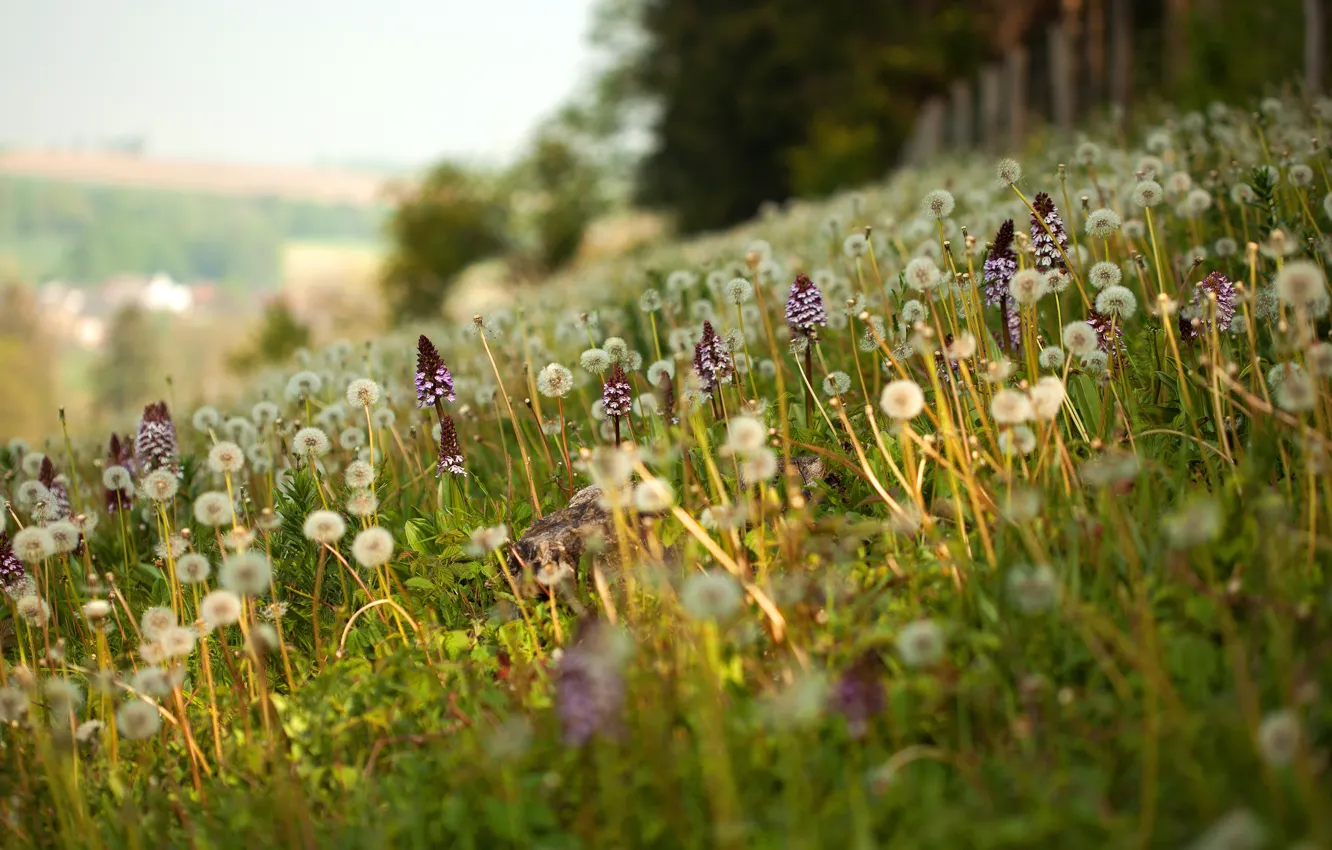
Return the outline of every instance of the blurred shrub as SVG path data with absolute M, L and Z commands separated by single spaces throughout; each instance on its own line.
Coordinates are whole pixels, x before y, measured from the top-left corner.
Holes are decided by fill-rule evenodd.
M 443 298 L 460 273 L 473 262 L 501 253 L 507 245 L 505 215 L 492 190 L 475 176 L 453 163 L 441 163 L 432 170 L 421 184 L 402 200 L 387 222 L 393 249 L 384 269 L 382 288 L 390 315 L 396 322 L 439 315 Z

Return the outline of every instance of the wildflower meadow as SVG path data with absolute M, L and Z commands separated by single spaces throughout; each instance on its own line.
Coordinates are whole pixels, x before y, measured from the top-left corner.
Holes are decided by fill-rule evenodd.
M 99 434 L 66 417 L 48 441 L 0 448 L 0 818 L 7 847 L 492 847 L 1332 848 L 1332 591 L 1332 358 L 1326 266 L 1332 259 L 1332 180 L 1326 146 L 1332 100 L 1273 100 L 1162 117 L 1130 138 L 1096 130 L 1008 159 L 958 155 L 822 202 L 793 202 L 736 229 L 586 266 L 521 293 L 514 308 L 306 352 L 223 406 L 199 406 L 200 388 L 164 381 L 137 423 Z

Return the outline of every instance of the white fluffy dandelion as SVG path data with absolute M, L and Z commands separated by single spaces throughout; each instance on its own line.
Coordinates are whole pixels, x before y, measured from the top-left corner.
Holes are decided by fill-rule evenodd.
M 214 472 L 220 474 L 234 474 L 239 472 L 243 469 L 245 462 L 245 453 L 236 443 L 229 441 L 220 441 L 212 446 L 208 455 L 208 466 Z
M 309 514 L 303 524 L 302 530 L 305 537 L 315 543 L 332 545 L 338 542 L 346 534 L 346 524 L 343 518 L 339 513 L 328 510 L 316 510 Z
M 916 417 L 924 410 L 925 402 L 923 391 L 914 381 L 902 379 L 893 381 L 886 385 L 881 395 L 880 405 L 886 415 L 895 420 L 904 422 Z
M 242 605 L 240 597 L 232 591 L 227 589 L 218 589 L 207 594 L 200 601 L 198 609 L 199 615 L 211 629 L 234 624 L 239 621 L 242 613 Z
M 570 370 L 558 363 L 550 363 L 538 372 L 536 380 L 537 389 L 543 395 L 550 398 L 561 398 L 568 394 L 573 388 L 573 376 Z
M 117 728 L 123 738 L 129 740 L 144 740 L 156 735 L 161 726 L 161 718 L 157 709 L 153 704 L 139 699 L 132 699 L 122 704 L 116 712 Z
M 56 544 L 49 530 L 44 527 L 31 525 L 15 533 L 13 537 L 12 544 L 15 555 L 25 563 L 38 563 L 56 552 Z
M 394 555 L 394 543 L 392 535 L 389 531 L 381 527 L 375 526 L 364 530 L 358 533 L 353 542 L 352 551 L 354 559 L 364 567 L 373 568 L 388 563 Z
M 299 430 L 293 438 L 292 447 L 293 453 L 300 456 L 314 458 L 321 457 L 327 454 L 331 447 L 330 440 L 324 431 L 316 427 L 307 427 Z
M 738 611 L 743 601 L 743 592 L 738 582 L 731 576 L 723 571 L 714 569 L 706 572 L 691 574 L 680 590 L 680 605 L 691 619 L 719 621 L 728 619 Z
M 1097 312 L 1122 322 L 1132 317 L 1137 310 L 1137 298 L 1127 287 L 1116 285 L 1104 288 L 1097 294 L 1095 305 Z
M 193 514 L 195 519 L 200 525 L 208 527 L 217 527 L 233 521 L 235 515 L 231 498 L 225 493 L 217 491 L 209 491 L 200 495 L 193 504 Z
M 378 404 L 382 396 L 382 391 L 379 383 L 367 378 L 359 378 L 348 383 L 346 394 L 346 400 L 348 405 L 354 408 L 365 408 L 372 407 Z
M 1026 394 L 1014 389 L 1001 389 L 995 393 L 992 398 L 990 407 L 993 418 L 999 425 L 1014 425 L 1023 423 L 1033 418 L 1033 411 L 1031 403 Z
M 942 628 L 934 621 L 927 619 L 921 619 L 908 624 L 899 631 L 896 643 L 899 655 L 906 667 L 919 668 L 935 666 L 944 659 L 945 641 Z
M 149 473 L 141 479 L 139 488 L 149 499 L 159 502 L 167 502 L 174 499 L 179 489 L 179 481 L 175 474 L 165 469 L 160 469 Z

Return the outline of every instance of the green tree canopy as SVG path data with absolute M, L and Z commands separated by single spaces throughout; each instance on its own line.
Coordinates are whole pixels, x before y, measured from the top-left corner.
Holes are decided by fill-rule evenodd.
M 405 197 L 389 219 L 388 228 L 393 244 L 393 252 L 386 265 L 382 285 L 390 313 L 395 320 L 402 321 L 438 315 L 447 289 L 465 268 L 482 259 L 501 253 L 506 245 L 504 212 L 491 191 L 475 176 L 454 163 L 440 163 L 412 193 Z

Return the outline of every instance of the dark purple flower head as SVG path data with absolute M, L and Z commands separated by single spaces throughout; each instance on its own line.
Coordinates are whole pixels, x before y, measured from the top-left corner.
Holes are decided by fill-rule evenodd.
M 0 530 L 0 590 L 7 590 L 16 584 L 25 574 L 25 569 L 13 550 L 10 539 L 4 532 Z
M 602 402 L 603 410 L 606 416 L 619 417 L 628 415 L 631 409 L 632 397 L 632 390 L 628 379 L 621 365 L 617 363 L 603 386 Z
M 1003 222 L 996 234 L 983 267 L 984 293 L 987 306 L 998 306 L 1003 294 L 1007 293 L 1010 280 L 1018 267 L 1017 257 L 1013 249 L 1014 235 L 1014 222 L 1010 219 Z
M 425 335 L 420 335 L 418 343 L 417 367 L 415 377 L 415 384 L 418 401 L 418 408 L 433 406 L 443 400 L 454 402 L 456 398 L 452 376 L 434 345 Z
M 1215 317 L 1217 330 L 1223 332 L 1229 329 L 1234 317 L 1236 296 L 1234 284 L 1222 272 L 1213 272 L 1196 285 L 1189 304 L 1179 312 L 1179 327 L 1182 341 L 1193 341 L 1200 337 L 1213 315 L 1212 308 L 1209 304 L 1210 296 L 1215 296 Z M 1194 318 L 1200 321 L 1196 326 L 1193 322 Z
M 614 730 L 624 701 L 625 685 L 622 669 L 623 658 L 609 627 L 599 620 L 585 622 L 577 642 L 563 653 L 554 677 L 556 710 L 562 726 L 564 741 L 571 746 L 581 746 L 594 737 Z
M 734 363 L 725 341 L 717 334 L 709 321 L 704 321 L 701 339 L 695 346 L 694 369 L 701 379 L 703 389 L 708 392 L 715 391 L 720 381 L 733 373 Z
M 139 471 L 144 474 L 159 469 L 175 470 L 178 456 L 177 432 L 164 400 L 146 405 L 135 441 L 135 454 Z
M 133 442 L 127 434 L 123 439 L 118 435 L 113 433 L 110 438 L 107 460 L 107 466 L 120 466 L 126 469 L 133 475 L 137 469 L 131 449 Z M 107 489 L 106 494 L 106 505 L 108 514 L 113 514 L 120 510 L 128 510 L 132 504 L 132 499 L 130 491 Z
M 1013 248 L 1015 234 L 1013 221 L 1009 219 L 1002 224 L 997 232 L 983 268 L 984 285 L 983 290 L 986 305 L 1000 307 L 1007 327 L 1012 350 L 1016 351 L 1021 345 L 1021 333 L 1020 314 L 1009 298 L 1009 282 L 1018 269 L 1018 261 Z
M 1098 347 L 1112 358 L 1126 353 L 1126 348 L 1122 323 L 1116 323 L 1109 317 L 1101 314 L 1091 308 L 1086 319 L 1087 323 L 1092 326 L 1098 336 Z M 1113 337 L 1111 332 L 1113 327 Z
M 1034 197 L 1032 205 L 1037 215 L 1031 216 L 1031 236 L 1036 260 L 1036 267 L 1043 272 L 1054 268 L 1064 268 L 1063 254 L 1068 250 L 1068 237 L 1061 219 L 1053 201 L 1047 193 L 1041 192 Z M 1049 230 L 1048 234 L 1041 222 L 1042 218 Z
M 827 316 L 820 290 L 807 275 L 799 274 L 795 279 L 791 287 L 785 309 L 786 319 L 792 331 L 812 335 L 816 326 L 826 326 Z
M 70 515 L 70 499 L 69 494 L 64 484 L 57 480 L 57 475 L 53 464 L 49 456 L 44 456 L 40 467 L 38 479 L 51 492 L 54 511 L 50 515 L 49 519 L 64 519 Z
M 444 414 L 441 418 L 440 425 L 441 431 L 437 463 L 437 477 L 441 477 L 446 473 L 456 476 L 463 476 L 467 474 L 465 466 L 465 459 L 460 446 L 454 421 L 451 416 Z
M 887 700 L 882 679 L 882 663 L 874 653 L 868 651 L 844 672 L 833 688 L 829 697 L 832 709 L 845 717 L 852 735 L 857 738 L 863 737 L 868 727 L 869 720 L 883 712 Z

